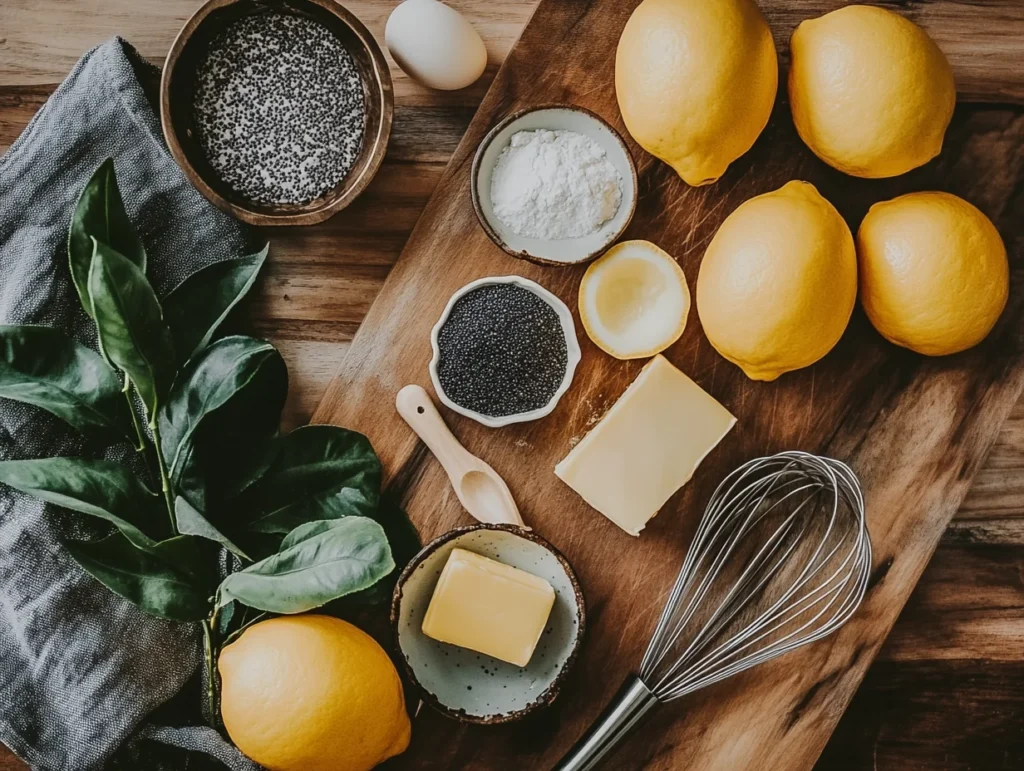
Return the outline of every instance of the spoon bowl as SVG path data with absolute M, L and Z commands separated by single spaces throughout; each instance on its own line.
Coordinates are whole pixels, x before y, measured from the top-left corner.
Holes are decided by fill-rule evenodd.
M 478 469 L 471 469 L 463 475 L 458 485 L 457 494 L 467 511 L 476 512 L 486 516 L 502 511 L 504 520 L 512 510 L 518 510 L 506 485 L 489 466 L 491 473 Z
M 400 414 L 438 459 L 447 474 L 461 504 L 476 520 L 486 524 L 510 524 L 526 529 L 516 504 L 504 480 L 491 466 L 465 449 L 452 434 L 425 389 L 417 385 L 409 385 L 400 390 L 395 401 Z

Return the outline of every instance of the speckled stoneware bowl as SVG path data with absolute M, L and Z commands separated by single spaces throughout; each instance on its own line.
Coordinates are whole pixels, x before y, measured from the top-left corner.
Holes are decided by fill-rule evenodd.
M 619 239 L 628 226 L 636 208 L 638 183 L 635 164 L 623 139 L 607 121 L 586 109 L 570 105 L 551 105 L 520 111 L 509 116 L 497 124 L 480 143 L 474 158 L 471 174 L 471 192 L 473 205 L 480 223 L 494 243 L 510 255 L 546 265 L 579 264 L 596 258 Z M 509 145 L 512 135 L 520 131 L 538 129 L 567 130 L 582 134 L 596 141 L 605 151 L 608 158 L 619 173 L 622 184 L 622 198 L 617 213 L 594 233 L 580 238 L 550 240 L 518 236 L 494 214 L 490 196 L 492 173 L 502 151 Z
M 581 352 L 571 311 L 558 297 L 535 282 L 520 276 L 496 276 L 478 279 L 464 286 L 453 294 L 432 331 L 431 336 L 432 356 L 429 366 L 429 372 L 434 389 L 442 403 L 451 409 L 486 426 L 494 428 L 520 422 L 526 422 L 539 419 L 551 413 L 570 386 L 577 366 L 581 358 Z M 556 392 L 544 407 L 527 412 L 498 417 L 484 415 L 456 404 L 445 393 L 439 379 L 438 368 L 440 353 L 438 338 L 441 329 L 447 320 L 456 302 L 462 297 L 480 286 L 510 283 L 522 287 L 534 293 L 550 305 L 558 315 L 567 345 L 567 363 L 565 376 Z
M 583 595 L 571 566 L 553 546 L 537 535 L 511 525 L 476 525 L 452 530 L 425 546 L 404 570 L 394 591 L 391 614 L 396 638 L 407 675 L 427 703 L 447 716 L 468 723 L 495 724 L 518 720 L 552 703 L 577 657 L 585 631 L 586 615 Z M 462 548 L 519 568 L 550 581 L 557 596 L 546 628 L 527 667 L 521 668 L 485 655 L 427 638 L 420 629 L 440 574 L 453 548 Z
M 347 206 L 367 187 L 382 163 L 390 135 L 393 115 L 393 89 L 389 68 L 380 48 L 369 31 L 356 16 L 334 0 L 208 0 L 189 19 L 172 44 L 163 69 L 160 97 L 162 129 L 171 154 L 195 187 L 216 206 L 248 223 L 258 225 L 309 225 L 321 222 Z M 218 33 L 232 22 L 245 15 L 278 12 L 312 18 L 327 27 L 349 51 L 362 78 L 366 119 L 362 146 L 351 169 L 335 187 L 314 200 L 304 203 L 263 204 L 248 200 L 220 181 L 206 160 L 193 129 L 192 107 L 195 70 L 198 62 Z

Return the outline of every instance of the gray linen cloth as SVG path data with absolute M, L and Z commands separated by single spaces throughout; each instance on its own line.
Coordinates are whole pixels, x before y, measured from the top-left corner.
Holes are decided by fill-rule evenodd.
M 102 768 L 149 769 L 194 769 L 211 766 L 210 756 L 238 771 L 256 768 L 213 730 L 198 725 L 199 688 L 178 701 L 196 710 L 189 726 L 173 728 L 147 725 L 147 716 L 194 678 L 201 658 L 196 626 L 166 622 L 147 616 L 85 574 L 62 548 L 59 537 L 82 527 L 79 520 L 0 485 L 0 739 L 34 768 L 44 771 L 84 771 Z M 70 286 L 65 238 L 74 205 L 86 181 L 105 158 L 112 156 L 127 208 L 150 254 L 151 278 L 161 295 L 207 262 L 242 254 L 253 245 L 250 232 L 211 205 L 190 185 L 165 148 L 157 119 L 143 88 L 156 71 L 122 40 L 114 39 L 86 54 L 0 161 L 0 324 L 34 323 L 58 327 L 91 345 L 92 327 Z M 88 446 L 69 428 L 40 410 L 0 399 L 0 459 L 86 454 L 135 462 L 130 451 Z

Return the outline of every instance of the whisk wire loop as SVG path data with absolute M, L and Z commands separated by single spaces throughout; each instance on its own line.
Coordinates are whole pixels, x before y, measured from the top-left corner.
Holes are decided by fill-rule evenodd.
M 831 634 L 846 622 L 859 606 L 867 590 L 872 557 L 862 494 L 856 475 L 844 462 L 795 451 L 752 460 L 726 476 L 715 490 L 702 517 L 637 674 L 630 677 L 603 714 L 556 767 L 556 771 L 593 771 L 657 704 L 683 696 Z
M 871 561 L 871 548 L 865 520 L 863 495 L 852 469 L 839 461 L 794 451 L 752 460 L 725 477 L 713 493 L 641 664 L 640 677 L 661 701 L 674 699 L 826 636 L 843 624 L 860 604 L 866 590 Z

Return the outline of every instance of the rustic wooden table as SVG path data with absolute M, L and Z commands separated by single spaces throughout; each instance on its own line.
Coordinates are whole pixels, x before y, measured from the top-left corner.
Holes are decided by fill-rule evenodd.
M 967 770 L 1024 769 L 1024 401 L 1007 422 L 978 480 L 817 767 L 831 771 Z M 395 124 L 385 166 L 359 202 L 321 226 L 271 230 L 271 259 L 244 322 L 279 346 L 289 365 L 292 385 L 286 420 L 295 425 L 307 421 L 424 205 L 497 68 L 533 10 L 537 0 L 449 0 L 473 22 L 487 42 L 491 62 L 482 81 L 461 93 L 437 93 L 418 87 L 393 66 L 396 100 Z M 0 151 L 6 150 L 82 53 L 116 33 L 122 35 L 151 60 L 160 63 L 178 29 L 200 2 L 196 0 L 0 0 Z M 379 41 L 394 0 L 346 0 L 346 5 L 366 22 Z M 0 747 L 0 771 L 25 767 Z M 1024 131 L 991 138 L 991 153 Z M 1011 122 L 1024 129 L 1024 114 Z

